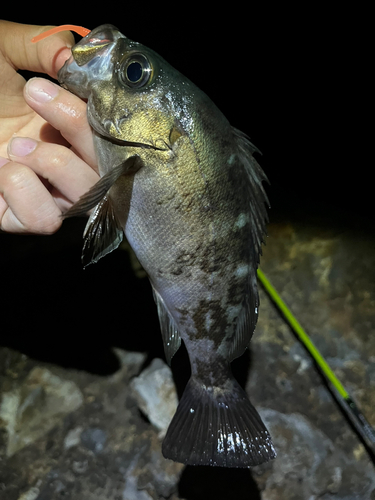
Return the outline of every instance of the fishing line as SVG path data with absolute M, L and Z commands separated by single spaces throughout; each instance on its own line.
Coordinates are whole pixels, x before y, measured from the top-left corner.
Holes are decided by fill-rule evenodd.
M 289 324 L 317 364 L 323 374 L 333 388 L 337 400 L 347 416 L 349 417 L 355 428 L 366 444 L 371 452 L 375 455 L 375 431 L 353 400 L 340 381 L 336 376 L 326 361 L 295 317 L 262 271 L 258 268 L 257 272 L 258 278 L 271 298 L 282 313 Z

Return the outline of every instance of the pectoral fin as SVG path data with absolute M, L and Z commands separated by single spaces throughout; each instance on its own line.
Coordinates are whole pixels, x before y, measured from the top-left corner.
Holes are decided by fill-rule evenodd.
M 79 216 L 84 216 L 102 200 L 112 186 L 121 176 L 129 173 L 133 174 L 142 167 L 142 162 L 138 156 L 132 156 L 120 164 L 109 171 L 86 193 L 61 217 L 65 218 Z
M 84 234 L 84 243 L 82 253 L 82 263 L 84 268 L 91 263 L 97 263 L 103 257 L 117 248 L 123 239 L 123 230 L 116 215 L 111 198 L 106 195 L 104 197 L 94 209 L 87 223 Z
M 84 234 L 84 243 L 82 255 L 82 261 L 84 267 L 92 263 L 96 263 L 100 259 L 117 248 L 123 239 L 123 229 L 116 214 L 113 202 L 108 194 L 109 190 L 122 175 L 133 174 L 142 166 L 141 161 L 137 155 L 129 158 L 123 163 L 113 168 L 106 174 L 63 215 L 64 218 L 86 215 L 88 211 L 94 208 L 87 223 Z

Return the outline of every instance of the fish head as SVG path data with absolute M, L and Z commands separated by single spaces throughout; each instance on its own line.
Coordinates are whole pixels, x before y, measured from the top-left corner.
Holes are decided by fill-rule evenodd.
M 90 125 L 101 136 L 126 143 L 132 143 L 165 150 L 182 134 L 181 126 L 190 124 L 187 118 L 176 127 L 176 117 L 186 112 L 186 100 L 180 91 L 176 93 L 172 89 L 180 89 L 181 85 L 176 85 L 176 79 L 180 84 L 184 77 L 152 50 L 127 38 L 114 26 L 107 24 L 93 30 L 72 48 L 72 54 L 58 73 L 58 79 L 62 86 L 87 101 L 87 114 Z M 190 86 L 186 78 L 185 84 Z M 192 95 L 188 93 L 190 100 Z

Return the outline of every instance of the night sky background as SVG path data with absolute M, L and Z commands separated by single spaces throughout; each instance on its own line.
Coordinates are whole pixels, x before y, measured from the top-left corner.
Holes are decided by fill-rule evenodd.
M 54 4 L 42 2 L 21 8 L 17 5 L 2 8 L 2 18 L 22 23 L 59 25 L 69 23 L 92 28 L 107 22 L 115 25 L 128 37 L 152 48 L 209 95 L 234 126 L 247 134 L 264 155 L 256 157 L 271 181 L 267 191 L 271 203 L 270 222 L 285 221 L 374 232 L 372 173 L 374 165 L 370 151 L 373 123 L 369 86 L 370 59 L 365 22 L 368 13 L 310 8 L 304 5 L 299 12 L 280 3 L 247 4 L 235 2 L 209 9 L 186 3 L 156 4 L 120 2 L 102 2 L 100 9 L 88 5 Z M 40 359 L 105 373 L 115 370 L 110 345 L 146 351 L 154 341 L 155 355 L 162 355 L 160 334 L 143 334 L 158 327 L 155 307 L 147 280 L 137 280 L 129 270 L 128 261 L 121 252 L 116 252 L 83 272 L 80 260 L 84 220 L 65 221 L 62 229 L 52 237 L 0 235 L 2 315 L 0 344 L 15 348 Z M 134 335 L 126 335 L 130 325 Z

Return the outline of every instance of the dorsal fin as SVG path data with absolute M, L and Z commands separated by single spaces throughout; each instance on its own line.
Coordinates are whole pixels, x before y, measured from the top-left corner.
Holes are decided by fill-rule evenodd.
M 239 162 L 244 168 L 247 174 L 250 215 L 251 238 L 250 259 L 250 269 L 248 285 L 241 312 L 238 318 L 236 332 L 229 345 L 229 359 L 232 360 L 241 355 L 249 344 L 256 325 L 258 314 L 259 300 L 257 284 L 257 270 L 261 253 L 261 248 L 266 232 L 266 225 L 268 221 L 268 216 L 266 206 L 269 206 L 269 201 L 263 187 L 262 182 L 268 180 L 262 169 L 253 156 L 253 152 L 260 152 L 250 141 L 246 135 L 234 128 L 232 128 L 235 140 L 237 144 L 237 153 Z

